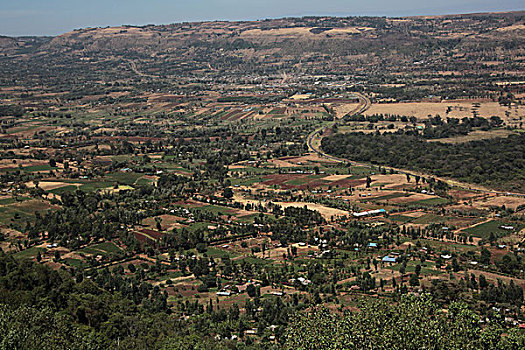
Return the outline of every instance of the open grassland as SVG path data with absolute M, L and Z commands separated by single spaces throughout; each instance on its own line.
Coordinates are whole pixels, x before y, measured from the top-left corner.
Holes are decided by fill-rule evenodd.
M 515 124 L 521 120 L 525 120 L 525 106 L 515 106 L 511 107 L 503 106 L 496 102 L 486 102 L 464 101 L 457 102 L 449 101 L 444 101 L 440 102 L 418 102 L 392 103 L 374 104 L 366 111 L 365 115 L 384 114 L 408 116 L 414 116 L 421 120 L 427 119 L 430 116 L 440 115 L 443 119 L 447 117 L 460 119 L 466 117 L 471 118 L 476 115 L 487 118 L 493 116 L 497 116 L 504 120 L 507 124 Z

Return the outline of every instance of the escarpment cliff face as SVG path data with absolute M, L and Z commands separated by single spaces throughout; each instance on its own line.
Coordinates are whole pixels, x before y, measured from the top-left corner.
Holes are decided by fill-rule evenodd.
M 76 80 L 88 81 L 104 79 L 110 76 L 114 79 L 128 79 L 135 76 L 160 78 L 245 76 L 249 75 L 280 76 L 350 74 L 362 77 L 362 80 L 380 83 L 391 81 L 386 75 L 424 76 L 430 72 L 450 72 L 462 75 L 472 72 L 480 75 L 498 73 L 507 70 L 519 70 L 520 61 L 508 62 L 510 57 L 524 57 L 524 12 L 400 18 L 354 17 L 343 18 L 325 17 L 292 18 L 246 22 L 209 22 L 154 25 L 139 27 L 128 26 L 80 29 L 51 38 L 0 38 L 0 74 L 19 80 L 36 79 L 53 80 L 57 82 Z M 507 61 L 507 66 L 493 63 Z M 477 63 L 476 69 L 471 65 Z

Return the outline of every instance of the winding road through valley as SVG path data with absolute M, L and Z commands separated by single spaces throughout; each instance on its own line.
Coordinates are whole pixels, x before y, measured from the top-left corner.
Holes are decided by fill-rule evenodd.
M 315 153 L 319 156 L 326 159 L 338 162 L 343 162 L 359 166 L 370 167 L 370 165 L 356 162 L 351 160 L 331 155 L 324 152 L 320 147 L 323 133 L 328 129 L 332 127 L 336 124 L 337 120 L 335 117 L 334 121 L 315 130 L 308 135 L 307 142 L 308 147 L 311 152 Z M 462 183 L 454 180 L 438 178 L 434 176 L 435 178 L 445 182 L 451 186 L 456 188 L 474 191 L 481 193 L 494 194 L 504 196 L 525 197 L 525 194 L 519 193 L 501 192 L 483 188 L 475 187 L 475 185 Z M 347 113 L 353 115 L 356 114 L 362 114 L 371 107 L 371 101 L 367 97 L 359 93 L 353 93 L 353 96 L 359 99 L 359 106 L 349 113 Z M 415 176 L 415 175 L 426 176 L 423 174 L 418 174 L 404 170 L 390 167 L 385 167 L 387 170 L 391 169 L 399 173 Z M 319 141 L 316 145 L 317 138 Z

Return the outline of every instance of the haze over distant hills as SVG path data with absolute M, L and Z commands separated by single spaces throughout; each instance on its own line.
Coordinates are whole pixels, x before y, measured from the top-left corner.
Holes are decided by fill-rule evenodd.
M 201 22 L 139 27 L 129 26 L 80 29 L 54 37 L 0 37 L 0 73 L 4 78 L 7 71 L 17 79 L 53 80 L 57 83 L 80 79 L 84 81 L 98 80 L 110 73 L 113 79 L 125 79 L 135 75 L 137 69 L 145 76 L 165 77 L 230 76 L 238 74 L 278 75 L 287 74 L 352 74 L 383 79 L 388 74 L 412 73 L 416 70 L 454 71 L 461 75 L 473 69 L 472 62 L 476 62 L 475 75 L 484 70 L 497 71 L 502 63 L 514 65 L 521 61 L 500 62 L 510 50 L 516 50 L 515 57 L 520 57 L 524 47 L 524 12 L 395 18 L 369 17 L 310 17 L 238 22 Z M 129 61 L 134 61 L 135 70 L 130 69 Z M 512 74 L 512 68 L 507 66 L 508 73 Z

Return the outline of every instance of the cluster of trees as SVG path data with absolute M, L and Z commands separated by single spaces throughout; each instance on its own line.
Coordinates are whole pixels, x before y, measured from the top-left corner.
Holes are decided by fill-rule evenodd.
M 372 123 L 376 123 L 380 121 L 392 121 L 390 122 L 400 121 L 406 123 L 410 122 L 410 123 L 414 124 L 418 121 L 417 117 L 412 116 L 408 117 L 406 116 L 386 114 L 374 114 L 370 115 L 354 114 L 351 115 L 349 114 L 343 117 L 345 121 L 367 122 Z
M 253 344 L 253 339 L 243 336 L 244 330 L 256 327 L 262 335 L 270 325 L 280 326 L 274 333 L 279 335 L 287 324 L 289 315 L 299 301 L 285 303 L 279 298 L 260 298 L 259 293 L 254 293 L 244 306 L 246 313 L 240 313 L 239 305 L 235 304 L 228 309 L 216 307 L 212 300 L 181 303 L 178 308 L 185 314 L 196 316 L 186 321 L 170 315 L 170 309 L 166 308 L 166 295 L 147 283 L 137 283 L 136 276 L 141 274 L 141 267 L 137 268 L 135 276 L 125 278 L 122 267 L 116 267 L 111 272 L 105 268 L 99 272 L 76 271 L 74 277 L 65 270 L 53 270 L 47 266 L 16 259 L 11 255 L 0 252 L 0 349 L 139 349 L 263 349 L 276 348 L 271 342 Z M 230 341 L 232 334 L 241 334 L 242 339 Z
M 381 300 L 368 301 L 359 306 L 360 311 L 347 313 L 343 316 L 336 315 L 323 308 L 318 308 L 306 313 L 298 314 L 293 317 L 286 333 L 285 349 L 363 349 L 367 348 L 380 349 L 506 349 L 522 349 L 525 345 L 525 335 L 516 329 L 506 331 L 499 322 L 495 321 L 485 328 L 481 327 L 478 316 L 463 303 L 455 302 L 450 305 L 446 313 L 427 295 L 419 296 L 403 296 L 399 303 L 395 304 Z
M 15 105 L 0 105 L 0 116 L 8 116 L 19 117 L 23 116 L 24 112 L 25 112 L 23 107 Z
M 419 136 L 411 135 L 405 135 L 401 133 L 367 134 L 362 133 L 340 134 L 323 138 L 322 143 L 322 149 L 328 153 L 353 160 L 370 162 L 374 164 L 427 171 L 438 176 L 452 177 L 469 182 L 488 185 L 497 188 L 520 191 L 525 188 L 525 180 L 522 170 L 525 166 L 525 161 L 522 156 L 525 152 L 525 135 L 518 134 L 507 137 L 473 141 L 460 144 L 447 144 L 436 142 L 429 143 Z
M 447 118 L 445 122 L 439 115 L 437 115 L 425 121 L 425 128 L 423 131 L 423 137 L 429 139 L 435 139 L 451 137 L 459 135 L 466 135 L 471 132 L 475 128 L 479 128 L 482 130 L 488 130 L 494 127 L 499 127 L 503 124 L 503 120 L 497 116 L 493 116 L 489 119 L 480 117 L 468 118 L 463 118 L 460 120 L 456 118 Z
M 468 298 L 484 301 L 488 305 L 513 305 L 519 308 L 523 303 L 523 288 L 516 284 L 512 279 L 508 284 L 499 279 L 496 285 L 488 281 L 482 273 L 477 277 L 473 274 L 465 274 L 464 278 L 457 280 L 448 281 L 438 280 L 433 280 L 431 284 L 428 288 L 428 292 L 432 294 L 436 301 L 445 304 L 456 301 L 472 301 Z
M 414 125 L 405 127 L 405 129 L 398 131 L 408 135 L 420 135 L 426 139 L 434 139 L 445 138 L 468 134 L 476 128 L 485 131 L 497 127 L 503 126 L 503 120 L 497 116 L 493 116 L 488 119 L 478 116 L 471 118 L 466 117 L 461 119 L 448 117 L 443 120 L 440 115 L 436 115 L 425 120 L 425 125 L 423 130 L 421 131 L 414 127 L 417 121 L 416 117 L 396 116 L 385 116 L 381 115 L 361 116 L 344 117 L 350 121 L 368 121 L 372 123 L 382 120 L 394 121 L 399 120 L 407 123 L 410 121 Z
M 142 217 L 136 209 L 117 207 L 111 201 L 103 200 L 103 196 L 99 193 L 88 193 L 78 190 L 73 193 L 65 193 L 62 197 L 63 208 L 55 211 L 49 211 L 42 215 L 36 212 L 34 223 L 27 222 L 25 229 L 30 239 L 37 239 L 46 232 L 50 241 L 58 241 L 62 245 L 76 250 L 82 245 L 90 242 L 94 239 L 103 238 L 109 240 L 119 236 L 124 233 L 123 227 L 139 223 Z
M 306 208 L 306 206 L 302 208 L 296 207 L 291 206 L 284 209 L 285 216 L 292 218 L 295 224 L 300 226 L 311 225 L 319 225 L 325 223 L 325 221 L 321 214 L 317 211 Z
M 46 266 L 37 264 L 24 260 L 20 261 L 7 254 L 0 253 L 0 329 L 0 349 L 57 349 L 80 348 L 101 349 L 114 348 L 119 344 L 128 348 L 147 347 L 160 343 L 166 334 L 173 334 L 179 330 L 178 322 L 164 313 L 149 311 L 116 291 L 109 292 L 90 279 L 82 279 L 75 281 L 69 273 L 62 270 L 56 271 Z M 147 288 L 146 296 L 150 294 Z

